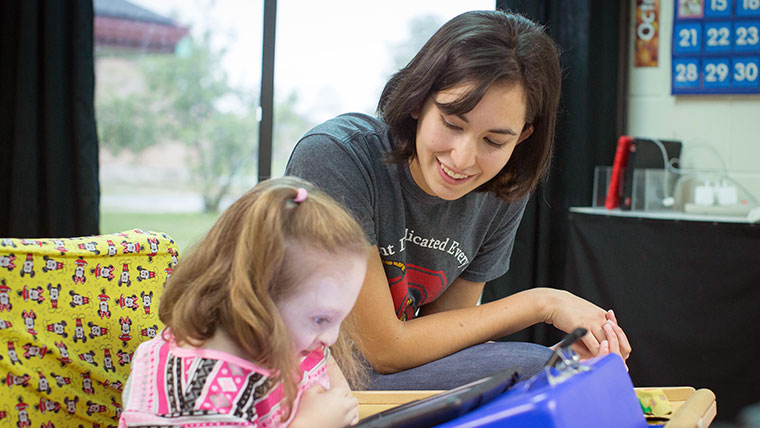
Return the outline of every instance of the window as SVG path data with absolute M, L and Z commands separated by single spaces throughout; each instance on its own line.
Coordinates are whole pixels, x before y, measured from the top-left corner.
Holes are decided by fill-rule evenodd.
M 96 115 L 101 149 L 101 231 L 107 233 L 137 228 L 169 233 L 184 250 L 202 236 L 223 209 L 257 181 L 258 114 L 263 34 L 263 0 L 95 0 Z M 355 111 L 373 114 L 380 93 L 388 76 L 407 63 L 430 35 L 445 21 L 468 9 L 493 9 L 494 1 L 433 0 L 366 2 L 339 0 L 316 2 L 281 0 L 278 4 L 276 32 L 272 177 L 282 175 L 291 150 L 301 135 L 317 123 L 344 112 Z
M 100 142 L 101 222 L 101 232 L 116 232 L 133 228 L 150 229 L 167 233 L 182 247 L 188 247 L 210 227 L 220 211 L 256 182 L 257 110 L 259 102 L 263 1 L 218 0 L 214 1 L 163 0 L 95 0 L 96 115 Z

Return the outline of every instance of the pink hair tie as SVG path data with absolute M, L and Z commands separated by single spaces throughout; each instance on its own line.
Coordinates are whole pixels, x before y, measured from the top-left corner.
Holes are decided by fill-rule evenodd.
M 295 198 L 293 199 L 295 203 L 300 203 L 306 200 L 308 194 L 306 189 L 299 187 L 297 190 L 297 194 Z

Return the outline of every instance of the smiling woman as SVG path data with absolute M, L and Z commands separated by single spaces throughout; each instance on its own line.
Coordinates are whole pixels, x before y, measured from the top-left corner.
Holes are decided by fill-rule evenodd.
M 627 359 L 631 347 L 613 314 L 565 291 L 545 288 L 530 289 L 487 304 L 477 305 L 484 283 L 507 272 L 517 229 L 528 197 L 547 170 L 551 154 L 561 78 L 557 48 L 541 27 L 519 15 L 497 11 L 475 11 L 461 14 L 443 25 L 408 64 L 390 78 L 378 102 L 378 118 L 355 113 L 341 115 L 312 129 L 296 145 L 285 173 L 307 178 L 349 208 L 361 224 L 370 242 L 367 274 L 352 315 L 359 332 L 358 348 L 374 369 L 370 389 L 448 389 L 489 375 L 503 367 L 519 367 L 523 377 L 539 372 L 551 353 L 547 347 L 525 343 L 484 343 L 543 321 L 567 332 L 582 326 L 589 331 L 576 348 L 585 358 L 614 352 Z

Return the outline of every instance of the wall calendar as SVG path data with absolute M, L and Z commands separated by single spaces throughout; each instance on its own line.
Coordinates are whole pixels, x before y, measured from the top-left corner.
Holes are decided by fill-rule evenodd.
M 760 0 L 675 0 L 675 7 L 672 44 L 672 94 L 760 94 Z

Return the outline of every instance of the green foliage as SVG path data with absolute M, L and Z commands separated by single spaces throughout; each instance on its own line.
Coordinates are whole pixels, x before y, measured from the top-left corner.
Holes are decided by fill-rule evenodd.
M 206 33 L 199 41 L 190 36 L 184 41 L 186 45 L 182 56 L 146 56 L 142 63 L 148 92 L 158 99 L 166 102 L 167 124 L 168 128 L 189 140 L 197 137 L 206 120 L 212 119 L 220 113 L 218 105 L 224 98 L 240 96 L 237 92 L 229 86 L 226 74 L 220 66 L 224 51 L 214 52 L 210 45 L 210 34 Z M 241 113 L 251 113 L 244 108 Z
M 146 106 L 150 106 L 153 100 L 144 94 L 138 94 L 128 97 L 112 97 L 106 102 L 99 103 L 97 108 L 98 114 L 98 123 L 99 139 L 102 145 L 112 154 L 117 155 L 122 151 L 139 152 L 151 146 L 156 143 L 158 123 L 155 115 L 146 113 Z

